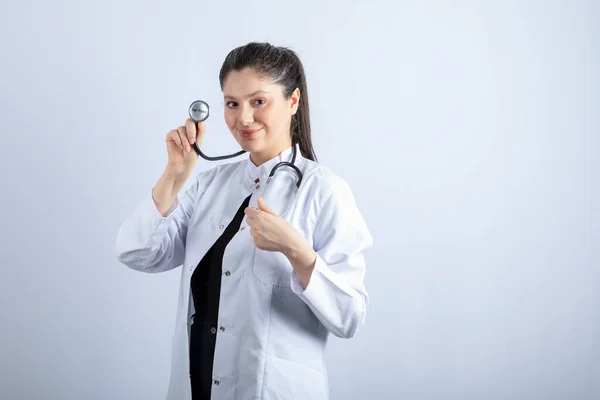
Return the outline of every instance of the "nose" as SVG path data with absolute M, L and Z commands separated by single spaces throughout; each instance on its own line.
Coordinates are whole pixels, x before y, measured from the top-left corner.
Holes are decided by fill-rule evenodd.
M 239 119 L 240 123 L 244 126 L 247 126 L 253 123 L 253 111 L 251 107 L 245 106 L 240 106 L 239 111 L 240 109 Z

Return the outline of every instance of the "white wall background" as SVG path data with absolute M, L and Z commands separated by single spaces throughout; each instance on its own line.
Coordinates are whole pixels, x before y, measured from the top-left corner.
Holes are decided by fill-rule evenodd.
M 583 400 L 600 398 L 600 294 L 598 61 L 600 8 L 597 1 L 229 1 L 3 1 L 0 10 L 0 162 L 2 226 L 0 296 L 0 399 L 161 400 L 166 389 L 179 271 L 149 276 L 129 270 L 116 260 L 114 246 L 118 226 L 160 176 L 167 160 L 163 137 L 186 119 L 189 102 L 201 97 L 213 104 L 205 148 L 210 155 L 238 151 L 222 119 L 218 71 L 228 50 L 252 40 L 266 40 L 298 50 L 307 70 L 315 147 L 320 161 L 349 181 L 376 241 L 368 257 L 367 285 L 372 303 L 365 328 L 353 340 L 331 339 L 329 355 L 332 400 L 392 399 L 411 400 L 440 399 Z M 197 172 L 215 166 L 200 159 Z

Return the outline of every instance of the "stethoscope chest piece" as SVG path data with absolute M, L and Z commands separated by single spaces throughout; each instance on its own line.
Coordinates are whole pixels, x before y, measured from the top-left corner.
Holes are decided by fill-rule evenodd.
M 196 100 L 190 105 L 189 110 L 189 114 L 192 119 L 196 122 L 201 122 L 205 120 L 209 117 L 209 105 L 205 102 L 201 100 Z

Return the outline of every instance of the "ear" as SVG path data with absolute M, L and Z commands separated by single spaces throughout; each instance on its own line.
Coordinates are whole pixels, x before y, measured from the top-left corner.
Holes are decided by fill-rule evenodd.
M 301 94 L 299 89 L 297 87 L 291 95 L 289 100 L 290 102 L 290 108 L 291 114 L 289 115 L 295 115 L 297 112 L 299 105 L 300 98 Z

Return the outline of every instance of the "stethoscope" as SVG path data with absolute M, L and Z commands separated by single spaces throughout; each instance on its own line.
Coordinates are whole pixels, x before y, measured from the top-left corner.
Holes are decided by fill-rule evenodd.
M 266 194 L 269 184 L 277 169 L 283 166 L 286 166 L 292 168 L 297 176 L 296 186 L 292 195 L 289 200 L 285 211 L 280 215 L 285 215 L 298 192 L 303 178 L 303 174 L 298 167 L 294 165 L 297 151 L 294 141 L 292 141 L 292 158 L 291 162 L 284 161 L 280 162 L 272 168 L 266 182 L 263 194 L 263 198 L 266 198 Z M 196 124 L 205 120 L 209 117 L 209 105 L 204 101 L 200 100 L 196 100 L 189 106 L 189 113 L 190 117 Z M 197 142 L 194 142 L 194 148 L 199 156 L 209 161 L 215 161 L 233 158 L 246 153 L 246 151 L 242 150 L 236 153 L 221 156 L 211 157 L 203 153 L 199 147 Z

